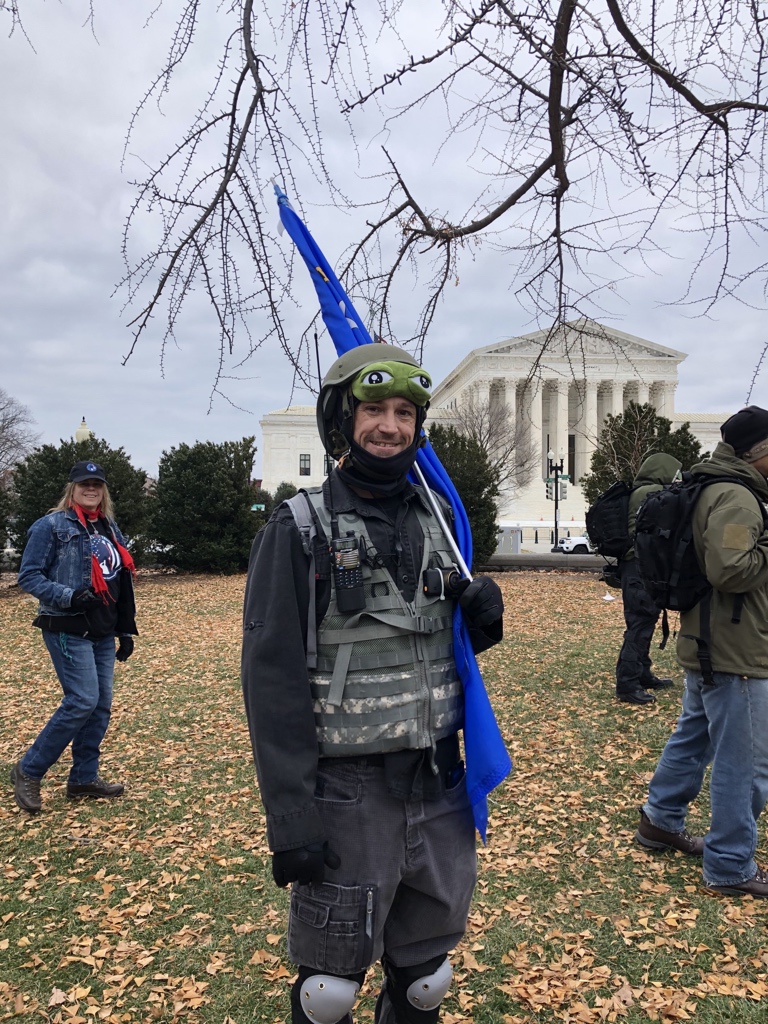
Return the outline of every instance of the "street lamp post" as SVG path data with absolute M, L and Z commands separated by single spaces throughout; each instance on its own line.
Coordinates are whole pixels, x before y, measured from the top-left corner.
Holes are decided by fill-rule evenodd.
M 554 518 L 554 541 L 553 550 L 557 548 L 559 537 L 559 513 L 560 491 L 560 478 L 563 474 L 564 462 L 562 451 L 559 461 L 555 461 L 554 451 L 550 449 L 547 454 L 549 471 L 548 476 L 553 478 Z

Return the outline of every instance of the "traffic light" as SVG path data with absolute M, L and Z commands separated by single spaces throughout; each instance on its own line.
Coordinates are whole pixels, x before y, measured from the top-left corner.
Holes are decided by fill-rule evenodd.
M 560 481 L 559 486 L 559 497 L 561 501 L 566 499 L 567 495 L 567 486 L 566 482 Z
M 554 500 L 554 484 L 550 481 L 546 481 L 546 500 Z

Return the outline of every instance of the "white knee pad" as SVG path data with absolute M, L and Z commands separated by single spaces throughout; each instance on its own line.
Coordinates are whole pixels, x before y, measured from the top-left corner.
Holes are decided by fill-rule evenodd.
M 337 1024 L 354 1006 L 360 986 L 354 981 L 334 976 L 318 974 L 307 978 L 303 983 L 300 990 L 301 1008 L 308 1019 L 316 1024 Z
M 409 1003 L 417 1009 L 425 1011 L 437 1008 L 449 990 L 452 978 L 452 968 L 447 957 L 437 970 L 431 974 L 422 977 L 413 982 L 409 987 L 406 994 Z

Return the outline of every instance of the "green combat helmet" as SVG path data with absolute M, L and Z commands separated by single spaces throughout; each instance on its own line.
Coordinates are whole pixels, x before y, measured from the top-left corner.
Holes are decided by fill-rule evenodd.
M 430 377 L 410 354 L 394 346 L 381 343 L 375 343 L 355 347 L 338 358 L 329 369 L 323 381 L 317 403 L 317 418 L 318 430 L 325 449 L 332 457 L 337 458 L 349 449 L 352 438 L 352 426 L 355 406 L 358 401 L 378 401 L 394 396 L 405 397 L 417 407 L 417 437 L 421 430 L 429 404 L 432 382 Z

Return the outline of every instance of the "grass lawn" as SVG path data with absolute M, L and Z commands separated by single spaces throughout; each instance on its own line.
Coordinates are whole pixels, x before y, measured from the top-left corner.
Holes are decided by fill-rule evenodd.
M 127 783 L 126 797 L 114 802 L 65 800 L 66 762 L 55 766 L 43 784 L 44 813 L 29 817 L 13 801 L 7 773 L 58 703 L 60 690 L 38 631 L 30 627 L 36 603 L 15 588 L 0 588 L 0 765 L 5 795 L 0 804 L 0 1019 L 75 1023 L 156 1021 L 225 1024 L 286 1021 L 292 966 L 285 956 L 287 894 L 273 886 L 239 688 L 240 609 L 244 578 L 141 577 L 138 586 L 140 636 L 133 659 L 117 667 L 113 718 L 104 748 L 103 774 Z M 515 774 L 492 795 L 489 845 L 480 849 L 480 875 L 467 936 L 453 956 L 455 979 L 444 1017 L 447 1024 L 628 1021 L 764 1022 L 768 1017 L 768 955 L 765 938 L 768 902 L 707 895 L 698 863 L 678 854 L 649 855 L 631 841 L 648 780 L 679 710 L 681 677 L 670 652 L 658 654 L 657 668 L 677 681 L 653 706 L 640 708 L 614 702 L 613 669 L 623 627 L 620 600 L 604 601 L 605 588 L 591 577 L 546 573 L 499 575 L 507 606 L 506 641 L 482 658 L 485 679 L 515 761 Z M 357 1022 L 372 1020 L 377 976 L 372 972 L 356 1012 Z M 691 831 L 706 829 L 709 801 L 705 792 L 688 820 Z M 768 862 L 763 841 L 758 860 Z

